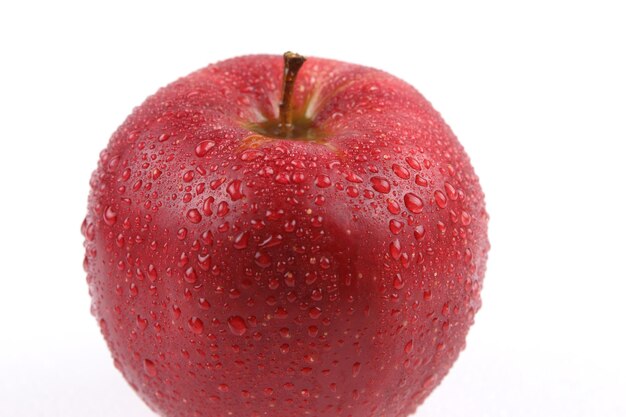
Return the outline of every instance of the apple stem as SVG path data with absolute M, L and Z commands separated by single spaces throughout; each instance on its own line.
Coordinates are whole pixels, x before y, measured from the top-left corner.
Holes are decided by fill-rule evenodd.
M 291 52 L 287 52 L 283 54 L 284 60 L 284 67 L 283 84 L 282 99 L 279 108 L 279 116 L 281 135 L 287 139 L 291 136 L 293 129 L 293 110 L 291 104 L 296 76 L 306 59 L 304 56 Z

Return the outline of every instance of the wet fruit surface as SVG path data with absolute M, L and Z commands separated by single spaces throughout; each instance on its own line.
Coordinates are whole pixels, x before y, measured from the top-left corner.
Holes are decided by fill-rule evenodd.
M 429 103 L 412 87 L 381 71 L 333 61 L 310 58 L 299 73 L 293 99 L 296 120 L 306 120 L 306 137 L 286 139 L 265 136 L 259 128 L 277 117 L 283 62 L 278 56 L 249 56 L 211 65 L 162 89 L 134 111 L 113 136 L 92 177 L 88 213 L 83 225 L 86 253 L 85 262 L 93 308 L 116 365 L 131 385 L 151 407 L 164 416 L 401 417 L 410 414 L 443 378 L 463 348 L 465 337 L 478 307 L 488 248 L 487 217 L 478 180 L 460 143 Z

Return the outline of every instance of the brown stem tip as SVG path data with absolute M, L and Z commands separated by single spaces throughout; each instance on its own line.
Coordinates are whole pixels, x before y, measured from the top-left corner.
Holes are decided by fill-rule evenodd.
M 283 54 L 284 60 L 284 69 L 282 99 L 279 108 L 279 116 L 281 133 L 285 138 L 289 138 L 291 136 L 293 129 L 293 110 L 291 104 L 296 77 L 299 71 L 306 59 L 304 56 L 291 52 L 287 52 Z

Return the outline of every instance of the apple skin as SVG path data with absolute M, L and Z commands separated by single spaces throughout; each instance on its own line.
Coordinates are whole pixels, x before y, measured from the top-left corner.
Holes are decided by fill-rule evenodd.
M 258 126 L 277 117 L 284 63 L 281 56 L 257 55 L 232 59 L 206 67 L 163 88 L 139 106 L 113 135 L 92 177 L 87 216 L 82 226 L 86 250 L 85 265 L 94 313 L 118 368 L 144 401 L 163 417 L 249 417 L 403 417 L 412 413 L 442 380 L 465 345 L 466 334 L 481 303 L 480 295 L 489 245 L 483 193 L 466 153 L 442 118 L 412 86 L 380 70 L 315 57 L 307 60 L 297 77 L 292 107 L 297 117 L 310 119 L 313 140 L 271 138 L 258 133 Z

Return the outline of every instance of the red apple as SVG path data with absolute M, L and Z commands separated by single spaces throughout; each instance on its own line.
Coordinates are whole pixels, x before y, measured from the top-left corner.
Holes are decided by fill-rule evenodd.
M 118 369 L 146 403 L 162 416 L 251 417 L 402 417 L 411 414 L 443 378 L 459 355 L 478 307 L 488 248 L 487 221 L 482 191 L 467 155 L 448 126 L 426 100 L 411 86 L 383 71 L 326 59 L 304 59 L 288 52 L 284 57 L 263 55 L 240 57 L 209 66 L 166 86 L 137 107 L 111 139 L 92 178 L 87 217 L 83 224 L 86 252 L 85 264 L 94 311 Z

